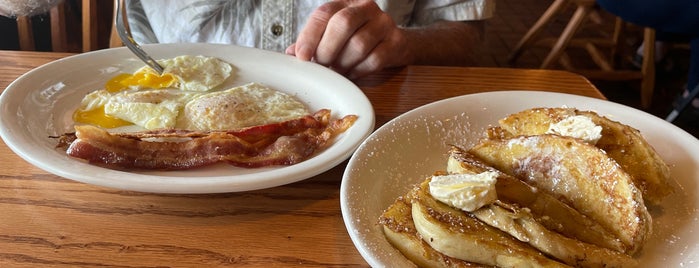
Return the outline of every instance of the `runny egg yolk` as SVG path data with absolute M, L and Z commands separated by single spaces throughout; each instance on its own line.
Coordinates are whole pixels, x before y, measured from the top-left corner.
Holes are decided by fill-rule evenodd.
M 87 111 L 81 109 L 77 109 L 73 115 L 73 120 L 80 123 L 94 125 L 99 126 L 105 128 L 112 128 L 124 126 L 132 125 L 132 123 L 118 118 L 116 117 L 105 114 L 104 107 L 99 107 L 99 108 Z
M 112 78 L 106 83 L 105 88 L 108 92 L 113 93 L 125 90 L 132 86 L 140 86 L 141 88 L 154 89 L 160 89 L 172 86 L 178 80 L 175 76 L 169 73 L 166 73 L 162 75 L 146 72 L 139 72 L 132 74 L 120 74 Z
M 127 74 L 127 73 L 116 75 L 105 84 L 105 90 L 111 93 L 116 93 L 128 89 L 132 86 L 145 89 L 160 89 L 170 87 L 178 81 L 176 77 L 170 73 L 166 73 L 162 75 L 146 72 L 137 72 L 133 74 Z M 111 128 L 132 125 L 133 123 L 105 114 L 103 106 L 88 111 L 81 109 L 77 109 L 73 115 L 73 120 L 78 123 L 94 125 L 105 128 Z

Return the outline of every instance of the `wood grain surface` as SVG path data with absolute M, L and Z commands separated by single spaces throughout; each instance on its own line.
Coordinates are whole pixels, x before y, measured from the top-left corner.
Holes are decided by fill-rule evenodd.
M 366 263 L 352 243 L 343 222 L 340 209 L 339 190 L 346 162 L 320 175 L 295 183 L 268 189 L 239 193 L 184 195 L 153 194 L 118 190 L 85 184 L 55 176 L 33 166 L 14 154 L 3 141 L 0 149 L 0 267 L 208 267 L 231 266 L 262 267 L 367 267 Z M 425 104 L 446 98 L 472 93 L 502 90 L 537 90 L 569 93 L 599 98 L 605 98 L 591 83 L 581 76 L 561 71 L 508 69 L 409 66 L 404 68 L 390 70 L 355 81 L 370 99 L 375 109 L 378 127 L 396 116 Z M 63 53 L 0 51 L 0 89 L 4 90 L 16 78 L 38 66 L 71 55 Z

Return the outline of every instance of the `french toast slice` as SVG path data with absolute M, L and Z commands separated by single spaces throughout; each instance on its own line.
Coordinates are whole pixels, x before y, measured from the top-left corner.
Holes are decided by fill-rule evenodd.
M 458 259 L 447 256 L 435 250 L 419 237 L 412 218 L 412 197 L 418 189 L 414 188 L 411 192 L 396 199 L 396 201 L 385 210 L 380 217 L 379 222 L 388 241 L 407 258 L 419 267 L 423 267 L 438 268 L 442 267 L 455 268 L 480 267 L 487 267 L 487 266 Z
M 455 209 L 433 198 L 429 192 L 428 178 L 414 192 L 414 197 L 412 201 L 412 216 L 415 227 L 420 237 L 431 247 L 445 255 L 455 258 L 486 265 L 501 267 L 569 267 L 564 264 L 549 258 L 533 247 L 498 229 L 484 223 L 469 213 Z
M 572 108 L 533 108 L 513 114 L 499 120 L 499 125 L 504 131 L 512 136 L 527 135 L 537 135 L 546 133 L 551 125 L 573 116 L 584 116 L 589 118 L 597 125 L 602 127 L 602 135 L 595 145 L 606 152 L 611 158 L 618 162 L 621 166 L 633 179 L 635 184 L 642 192 L 647 204 L 659 204 L 664 197 L 672 193 L 673 189 L 669 182 L 670 178 L 669 167 L 660 157 L 655 150 L 645 139 L 637 129 L 600 115 L 591 111 L 583 111 Z M 504 133 L 496 130 L 489 130 L 487 135 L 503 137 Z
M 548 229 L 534 219 L 534 217 L 528 209 L 509 204 L 502 202 L 496 202 L 472 212 L 478 219 L 515 237 L 521 241 L 529 243 L 530 245 L 544 253 L 566 264 L 576 267 L 604 267 L 608 268 L 617 267 L 636 267 L 639 263 L 629 255 L 567 237 L 561 234 Z
M 634 184 L 630 176 L 612 159 L 602 150 L 575 138 L 549 134 L 530 136 L 520 136 L 508 139 L 485 139 L 470 149 L 469 152 L 493 167 L 511 176 L 515 177 L 560 200 L 596 222 L 609 231 L 623 244 L 625 253 L 632 255 L 640 249 L 651 233 L 651 217 L 644 203 L 641 192 Z
M 549 229 L 578 240 L 591 244 L 621 252 L 625 250 L 624 245 L 611 233 L 598 223 L 547 193 L 540 191 L 535 187 L 531 186 L 524 182 L 506 174 L 486 164 L 475 156 L 456 146 L 452 146 L 448 153 L 447 173 L 476 174 L 488 171 L 497 172 L 498 176 L 495 187 L 499 200 L 509 203 L 513 203 L 529 209 L 536 220 Z

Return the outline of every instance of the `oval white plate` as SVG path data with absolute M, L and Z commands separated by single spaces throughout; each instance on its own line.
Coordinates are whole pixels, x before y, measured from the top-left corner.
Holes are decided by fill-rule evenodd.
M 56 141 L 48 137 L 73 131 L 72 113 L 86 93 L 101 88 L 108 79 L 121 72 L 131 73 L 144 65 L 125 47 L 81 54 L 55 61 L 39 67 L 18 78 L 0 95 L 0 134 L 7 145 L 18 155 L 34 165 L 59 176 L 87 183 L 128 190 L 165 193 L 209 193 L 243 191 L 277 186 L 305 179 L 323 172 L 346 160 L 374 128 L 374 112 L 370 102 L 360 89 L 349 80 L 326 68 L 313 63 L 300 61 L 291 56 L 252 48 L 211 44 L 159 44 L 143 46 L 155 59 L 170 58 L 181 55 L 201 55 L 217 57 L 234 65 L 238 75 L 226 81 L 222 87 L 226 88 L 251 82 L 259 82 L 297 97 L 313 111 L 323 108 L 331 109 L 335 118 L 350 114 L 358 114 L 358 119 L 352 127 L 306 161 L 290 166 L 249 169 L 234 167 L 224 164 L 184 171 L 161 171 L 129 172 L 112 170 L 90 165 L 67 156 L 62 152 L 54 149 Z
M 654 233 L 639 258 L 644 267 L 695 267 L 699 262 L 699 224 L 697 214 L 699 198 L 696 194 L 699 175 L 699 141 L 679 128 L 645 112 L 607 101 L 565 94 L 524 91 L 501 91 L 460 96 L 419 107 L 396 118 L 375 131 L 357 150 L 351 158 L 345 171 L 341 187 L 341 208 L 346 227 L 354 244 L 365 259 L 373 267 L 404 267 L 413 265 L 388 243 L 378 222 L 378 217 L 397 197 L 406 193 L 415 184 L 422 181 L 436 170 L 446 170 L 446 153 L 450 143 L 470 149 L 483 134 L 486 128 L 497 124 L 497 120 L 509 114 L 533 107 L 573 107 L 583 110 L 593 110 L 614 120 L 636 127 L 656 149 L 663 159 L 670 165 L 676 193 L 663 201 L 662 209 L 652 209 Z

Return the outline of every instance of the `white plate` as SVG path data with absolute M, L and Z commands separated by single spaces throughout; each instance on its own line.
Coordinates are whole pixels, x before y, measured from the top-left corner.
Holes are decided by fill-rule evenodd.
M 350 81 L 330 70 L 314 63 L 300 61 L 291 56 L 257 49 L 227 45 L 203 44 L 160 44 L 143 46 L 155 59 L 170 58 L 185 54 L 217 57 L 234 65 L 238 75 L 223 83 L 225 88 L 250 82 L 259 82 L 297 97 L 313 111 L 323 108 L 331 109 L 335 117 L 351 114 L 359 115 L 354 125 L 325 148 L 303 162 L 291 166 L 248 169 L 234 167 L 224 164 L 184 171 L 148 172 L 125 172 L 96 167 L 66 156 L 64 152 L 54 150 L 56 141 L 48 137 L 73 131 L 72 113 L 86 93 L 103 87 L 104 83 L 116 74 L 124 72 L 132 73 L 144 64 L 124 47 L 81 54 L 55 61 L 39 67 L 18 78 L 0 95 L 0 134 L 7 145 L 17 154 L 32 164 L 56 175 L 87 183 L 128 190 L 167 193 L 206 193 L 244 191 L 277 186 L 305 179 L 323 172 L 346 160 L 374 128 L 374 112 L 370 102 L 360 89 Z
M 558 107 L 565 106 L 595 111 L 614 120 L 636 127 L 656 149 L 663 159 L 670 165 L 676 192 L 662 203 L 662 211 L 653 210 L 654 222 L 654 234 L 643 250 L 640 260 L 644 267 L 696 267 L 699 263 L 699 223 L 697 218 L 699 165 L 699 141 L 684 131 L 650 114 L 608 101 L 565 94 L 524 91 L 502 91 L 460 96 L 419 107 L 396 118 L 375 131 L 357 150 L 351 158 L 345 171 L 341 187 L 341 208 L 346 227 L 355 245 L 361 254 L 372 267 L 405 267 L 412 264 L 387 242 L 377 221 L 380 215 L 397 197 L 406 193 L 410 187 L 423 180 L 437 170 L 446 170 L 448 143 L 470 148 L 482 136 L 486 128 L 497 124 L 497 120 L 509 114 L 533 107 Z

